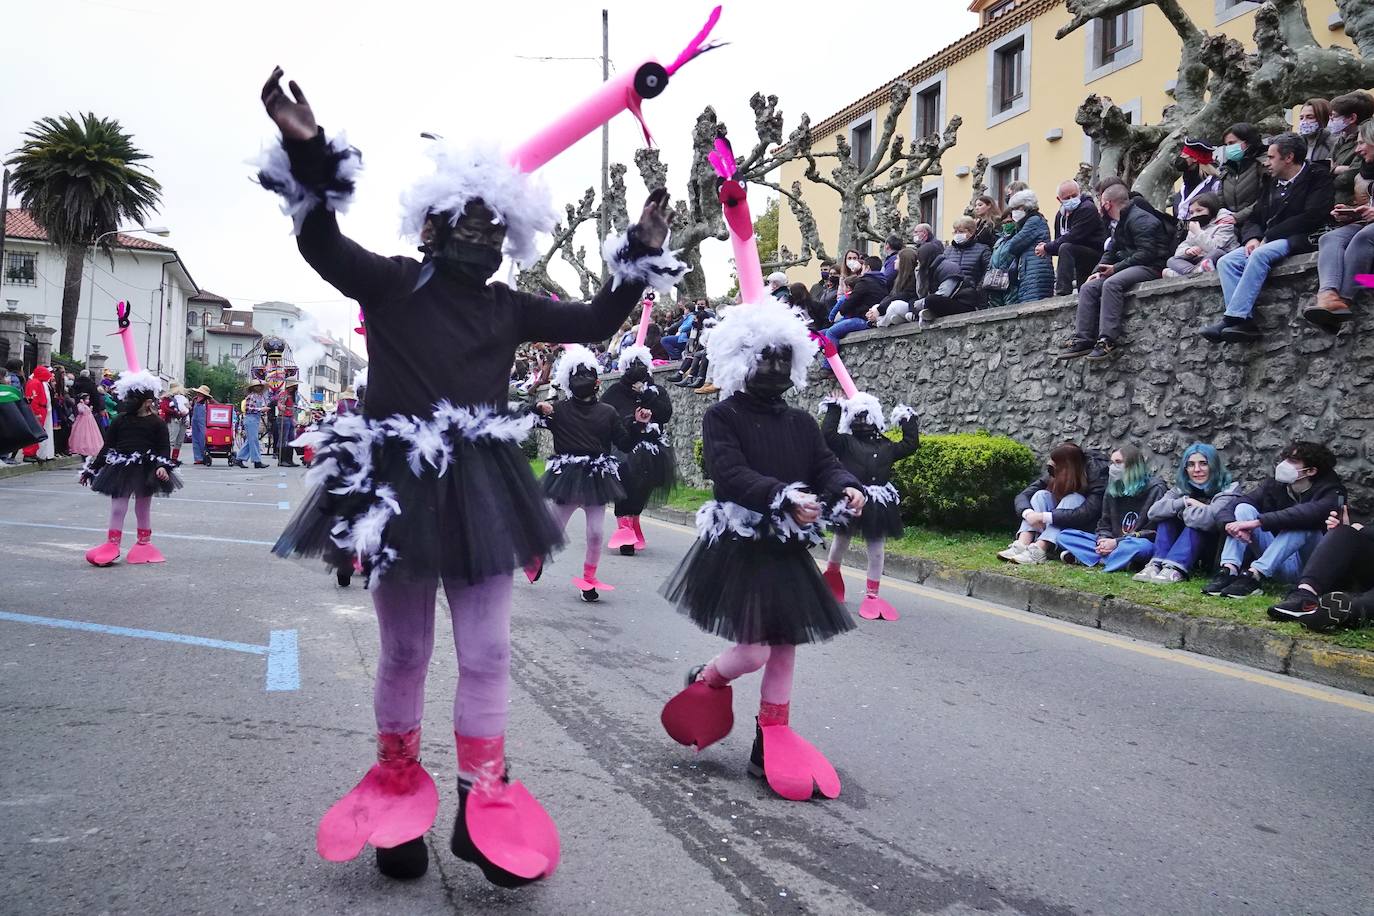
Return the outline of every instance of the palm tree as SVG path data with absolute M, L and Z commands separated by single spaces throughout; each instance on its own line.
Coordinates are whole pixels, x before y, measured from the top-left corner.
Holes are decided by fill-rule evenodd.
M 70 354 L 73 350 L 85 252 L 94 241 L 126 221 L 142 224 L 159 203 L 161 187 L 140 162 L 151 157 L 139 150 L 117 120 L 100 118 L 86 112 L 79 121 L 71 115 L 41 118 L 24 134 L 25 140 L 5 164 L 13 166 L 11 186 L 39 225 L 66 256 L 59 351 Z M 108 235 L 100 246 L 109 254 Z

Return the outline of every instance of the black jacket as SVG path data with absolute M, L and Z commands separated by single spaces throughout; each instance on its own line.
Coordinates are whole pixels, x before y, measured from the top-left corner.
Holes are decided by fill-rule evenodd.
M 1098 538 L 1119 539 L 1126 536 L 1141 537 L 1153 540 L 1156 528 L 1148 519 L 1149 508 L 1165 494 L 1168 485 L 1157 476 L 1150 479 L 1142 489 L 1134 495 L 1112 496 L 1109 491 L 1104 494 L 1102 511 L 1096 531 Z
M 1312 251 L 1315 247 L 1308 238 L 1325 227 L 1334 204 L 1334 192 L 1331 172 L 1308 163 L 1291 182 L 1286 196 L 1279 196 L 1277 180 L 1267 175 L 1254 208 L 1241 230 L 1240 240 L 1242 245 L 1255 238 L 1266 242 L 1287 239 L 1291 255 Z
M 1101 252 L 1107 238 L 1107 228 L 1093 199 L 1087 195 L 1081 195 L 1081 205 L 1066 215 L 1062 209 L 1055 216 L 1055 238 L 1045 246 L 1048 254 L 1057 255 L 1061 246 L 1067 244 L 1091 248 L 1096 252 Z
M 1114 266 L 1117 271 L 1139 266 L 1149 268 L 1157 272 L 1162 271 L 1174 249 L 1174 242 L 1171 234 L 1156 211 L 1147 210 L 1138 199 L 1132 198 L 1130 204 L 1121 215 L 1117 222 L 1110 248 L 1103 257 L 1103 263 Z
M 893 465 L 915 452 L 919 444 L 919 420 L 914 414 L 900 424 L 904 438 L 899 442 L 894 442 L 881 434 L 872 440 L 860 438 L 851 434 L 841 434 L 838 430 L 842 412 L 839 403 L 830 403 L 827 408 L 821 427 L 825 442 L 847 470 L 865 486 L 883 486 L 890 482 Z
M 880 314 L 885 315 L 892 302 L 901 301 L 912 303 L 920 298 L 916 277 L 913 273 L 912 283 L 908 286 L 898 289 L 894 288 L 879 302 L 877 307 Z
M 1055 526 L 1061 529 L 1072 529 L 1084 531 L 1095 531 L 1101 518 L 1104 496 L 1108 481 L 1109 461 L 1108 457 L 1099 453 L 1088 453 L 1087 471 L 1088 491 L 1084 493 L 1085 501 L 1080 508 L 1057 510 L 1053 513 Z M 1038 490 L 1049 490 L 1050 478 L 1046 475 L 1032 482 L 1016 498 L 1014 504 L 1018 517 L 1031 507 L 1031 499 Z
M 541 425 L 550 430 L 553 437 L 553 450 L 555 454 L 577 456 L 595 456 L 610 453 L 614 446 L 626 451 L 633 448 L 642 429 L 641 424 L 626 425 L 615 407 L 596 400 L 563 399 L 553 403 L 553 413 L 541 419 Z
M 1313 478 L 1311 488 L 1300 494 L 1294 493 L 1290 488 L 1271 477 L 1245 493 L 1218 516 L 1220 527 L 1235 521 L 1235 507 L 1248 503 L 1258 511 L 1262 529 L 1271 533 L 1287 530 L 1324 530 L 1328 515 L 1337 508 L 1346 491 L 1338 475 L 1333 470 Z
M 646 439 L 657 440 L 660 436 L 650 432 L 634 420 L 636 409 L 643 407 L 652 413 L 651 423 L 664 428 L 671 418 L 673 410 L 671 400 L 665 389 L 651 383 L 647 384 L 639 391 L 622 379 L 611 385 L 601 398 L 601 402 L 615 408 L 631 437 L 637 441 Z
M 886 280 L 877 272 L 865 274 L 857 279 L 849 295 L 841 306 L 840 317 L 845 318 L 864 317 L 870 308 L 877 306 L 888 294 L 889 286 Z
M 956 265 L 970 287 L 976 290 L 980 285 L 991 259 L 991 247 L 982 242 L 976 234 L 972 239 L 963 243 L 952 242 L 945 247 L 944 252 L 945 260 Z

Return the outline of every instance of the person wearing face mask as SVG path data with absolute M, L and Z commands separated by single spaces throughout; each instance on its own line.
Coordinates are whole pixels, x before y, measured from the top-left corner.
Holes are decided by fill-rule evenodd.
M 1021 565 L 1033 565 L 1046 562 L 1057 548 L 1059 534 L 1067 529 L 1094 530 L 1100 518 L 1109 475 L 1109 461 L 1099 453 L 1090 455 L 1074 442 L 1063 442 L 1051 451 L 1043 475 L 1023 489 L 1015 499 L 1014 507 L 1022 521 L 1016 537 L 1007 548 L 997 554 L 999 559 Z
M 1151 506 L 1147 513 L 1149 522 L 1156 530 L 1152 560 L 1133 580 L 1143 582 L 1177 583 L 1189 577 L 1201 557 L 1215 556 L 1217 540 L 1223 527 L 1222 514 L 1231 508 L 1240 495 L 1240 485 L 1232 477 L 1216 449 L 1207 443 L 1193 443 L 1185 449 L 1180 459 L 1173 486 Z
M 1201 194 L 1218 192 L 1221 185 L 1220 173 L 1216 165 L 1216 150 L 1212 145 L 1196 140 L 1186 140 L 1172 165 L 1181 173 L 1182 187 L 1171 196 L 1169 210 L 1175 218 L 1186 220 L 1192 200 Z
M 839 304 L 839 317 L 824 333 L 831 341 L 836 343 L 850 333 L 866 329 L 869 325 L 868 312 L 879 304 L 890 292 L 890 285 L 882 273 L 882 261 L 875 256 L 870 256 L 864 261 L 863 274 L 853 281 L 851 290 Z
M 1237 247 L 1236 228 L 1233 215 L 1221 205 L 1219 196 L 1207 192 L 1194 198 L 1189 207 L 1188 233 L 1167 263 L 1163 276 L 1176 277 L 1214 270 L 1216 262 L 1225 254 Z
M 1306 101 L 1300 108 L 1295 131 L 1308 143 L 1307 161 L 1312 162 L 1323 162 L 1329 165 L 1332 158 L 1334 142 L 1328 129 L 1331 107 L 1328 99 L 1314 98 Z
M 1057 194 L 1059 208 L 1055 218 L 1055 236 L 1053 241 L 1038 243 L 1035 250 L 1038 257 L 1056 257 L 1055 295 L 1069 295 L 1086 282 L 1100 258 L 1107 235 L 1106 228 L 1093 198 L 1082 190 L 1075 180 L 1067 180 L 1059 186 Z
M 1037 246 L 1050 241 L 1049 225 L 1038 209 L 1038 198 L 1032 190 L 1025 189 L 1012 193 L 1005 217 L 1010 223 L 1010 231 L 998 240 L 992 251 L 990 267 L 1011 272 L 1012 280 L 1002 304 L 1012 305 L 1047 298 L 1054 293 L 1054 270 L 1052 262 L 1045 257 L 1036 254 Z
M 619 454 L 621 481 L 627 496 L 615 502 L 614 511 L 618 525 L 607 545 L 612 549 L 618 549 L 622 555 L 632 555 L 646 546 L 639 517 L 652 496 L 665 497 L 676 481 L 675 455 L 666 427 L 672 416 L 672 402 L 665 389 L 655 384 L 650 370 L 651 360 L 645 347 L 628 347 L 622 355 L 623 375 L 602 395 L 601 402 L 614 408 L 625 426 L 632 434 L 633 444 Z M 639 423 L 644 411 L 648 412 L 647 422 Z
M 1215 148 L 1215 161 L 1221 176 L 1221 186 L 1218 192 L 1224 208 L 1232 211 L 1238 225 L 1242 225 L 1249 219 L 1251 211 L 1259 198 L 1264 171 L 1261 162 L 1267 150 L 1260 133 L 1252 124 L 1242 122 L 1231 125 L 1224 134 L 1223 145 Z
M 605 341 L 629 315 L 648 286 L 667 293 L 687 269 L 666 251 L 669 205 L 666 192 L 652 193 L 636 223 L 604 245 L 609 280 L 589 303 L 558 301 L 489 282 L 507 253 L 519 264 L 537 260 L 536 236 L 553 228 L 559 216 L 542 182 L 518 168 L 495 146 L 434 141 L 428 149 L 435 167 L 403 196 L 403 229 L 422 246 L 423 260 L 374 254 L 341 234 L 336 215 L 349 204 L 361 154 L 338 138 L 328 139 L 298 87 L 283 90 L 278 67 L 261 90 L 264 107 L 282 135 L 260 162 L 259 183 L 282 196 L 305 261 L 343 295 L 360 303 L 367 331 L 369 378 L 361 415 L 344 416 L 309 439 L 316 456 L 306 478 L 312 489 L 272 550 L 280 556 L 348 557 L 368 580 L 381 636 L 374 695 L 377 764 L 320 820 L 316 848 L 327 861 L 350 861 L 371 843 L 382 874 L 406 880 L 425 873 L 429 859 L 424 837 L 437 814 L 438 791 L 419 759 L 425 680 L 435 640 L 435 596 L 442 582 L 453 628 L 459 675 L 453 704 L 459 799 L 449 849 L 492 882 L 512 887 L 548 876 L 559 862 L 557 829 L 534 795 L 507 775 L 504 741 L 508 714 L 511 602 L 515 569 L 541 562 L 562 543 L 562 533 L 521 450 L 536 418 L 508 407 L 508 372 L 521 342 Z
M 599 366 L 590 350 L 580 345 L 567 345 L 554 370 L 554 385 L 566 395 L 555 404 L 540 402 L 535 408 L 542 418 L 539 423 L 553 434 L 553 453 L 547 461 L 542 486 L 562 531 L 578 508 L 583 511 L 585 522 L 585 561 L 582 576 L 573 579 L 584 602 L 599 601 L 599 591 L 613 591 L 614 587 L 598 580 L 596 573 L 604 541 L 605 505 L 626 500 L 627 494 L 622 482 L 616 448 L 623 452 L 633 449 L 640 435 L 645 434 L 652 414 L 646 407 L 636 407 L 632 413 L 633 431 L 622 419 L 618 408 L 597 400 Z M 525 569 L 532 583 L 542 574 L 542 561 Z
M 1140 449 L 1132 444 L 1125 444 L 1111 452 L 1107 486 L 1095 532 L 1070 528 L 1059 532 L 1060 559 L 1071 565 L 1076 563 L 1091 568 L 1102 562 L 1104 572 L 1143 567 L 1153 556 L 1155 530 L 1148 520 L 1149 509 L 1164 495 L 1166 488 L 1163 479 L 1153 474 Z
M 981 284 L 991 259 L 991 246 L 981 241 L 978 224 L 973 217 L 963 216 L 955 219 L 950 244 L 944 248 L 945 259 L 957 266 L 966 284 L 975 294 L 975 308 L 987 307 L 987 292 L 981 289 Z
M 1327 128 L 1333 143 L 1331 158 L 1331 170 L 1333 177 L 1333 188 L 1336 204 L 1350 206 L 1355 203 L 1355 183 L 1364 159 L 1357 148 L 1360 141 L 1360 126 L 1374 117 L 1374 97 L 1368 92 L 1361 90 L 1334 97 L 1331 101 L 1331 114 Z
M 809 290 L 809 295 L 811 299 L 819 301 L 824 298 L 831 277 L 835 272 L 835 266 L 832 261 L 826 260 L 821 263 L 819 273 L 819 278 L 818 282 L 812 285 Z
M 846 469 L 860 481 L 867 496 L 864 512 L 856 522 L 845 521 L 836 525 L 823 577 L 839 602 L 845 599 L 844 581 L 839 567 L 854 533 L 862 534 L 867 552 L 866 587 L 859 614 L 866 619 L 897 620 L 899 615 L 892 605 L 878 596 L 885 558 L 885 540 L 900 537 L 905 532 L 900 510 L 900 495 L 891 482 L 893 465 L 914 453 L 919 445 L 919 423 L 914 411 L 906 404 L 895 406 L 890 417 L 885 419 L 880 403 L 871 395 L 859 391 L 854 397 L 841 400 L 829 399 L 822 402 L 824 413 L 822 432 L 827 444 Z M 893 443 L 884 433 L 890 422 L 902 428 L 902 440 Z
M 1325 531 L 1328 515 L 1344 506 L 1347 491 L 1335 469 L 1335 455 L 1323 444 L 1299 440 L 1280 451 L 1273 475 L 1240 497 L 1220 518 L 1226 534 L 1218 573 L 1203 590 L 1204 595 L 1243 598 L 1260 593 L 1264 580 L 1292 583 L 1297 581 L 1303 566 Z
M 804 410 L 788 406 L 782 395 L 794 386 L 803 387 L 816 348 L 802 320 L 779 302 L 732 308 L 714 330 L 708 349 L 722 400 L 707 410 L 702 423 L 704 458 L 714 497 L 697 512 L 697 539 L 659 592 L 703 630 L 727 639 L 734 645 L 687 673 L 687 686 L 665 706 L 660 720 L 673 740 L 702 749 L 726 736 L 733 725 L 731 681 L 762 668 L 761 698 L 749 771 L 786 799 L 809 800 L 818 786 L 827 798 L 839 795 L 839 780 L 826 758 L 789 727 L 796 647 L 822 641 L 855 628 L 854 621 L 833 596 L 809 555 L 808 548 L 821 543 L 828 523 L 841 512 L 860 516 L 867 500 L 859 480 L 828 449 L 818 426 Z
M 1322 234 L 1318 244 L 1318 290 L 1315 301 L 1302 309 L 1303 318 L 1319 329 L 1334 334 L 1355 317 L 1351 305 L 1362 288 L 1356 277 L 1374 272 L 1374 202 L 1371 198 L 1371 190 L 1374 186 L 1374 118 L 1361 123 L 1356 149 L 1362 158 L 1362 165 L 1355 182 L 1353 204 L 1334 206 L 1331 215 L 1336 227 Z

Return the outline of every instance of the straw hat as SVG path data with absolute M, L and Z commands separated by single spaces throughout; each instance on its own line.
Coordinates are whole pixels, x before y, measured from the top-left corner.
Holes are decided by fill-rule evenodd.
M 246 390 L 251 391 L 262 388 L 266 388 L 267 386 L 266 382 L 259 380 L 254 380 L 249 382 Z
M 194 388 L 194 392 L 208 397 L 212 397 L 212 392 L 206 385 L 202 385 L 195 389 Z
M 351 387 L 347 387 L 340 392 L 338 396 L 339 399 L 352 399 L 356 400 L 357 396 L 355 390 Z

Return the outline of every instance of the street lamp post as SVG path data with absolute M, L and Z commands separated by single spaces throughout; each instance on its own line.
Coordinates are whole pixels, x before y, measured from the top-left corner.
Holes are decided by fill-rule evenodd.
M 88 310 L 87 337 L 87 351 L 92 347 L 92 331 L 94 308 L 94 272 L 95 268 L 94 253 L 102 240 L 109 236 L 121 234 L 148 234 L 163 237 L 170 235 L 170 228 L 158 226 L 159 227 L 141 227 L 123 230 L 118 229 L 105 232 L 96 237 L 91 244 L 89 259 L 91 268 L 91 289 L 90 302 Z M 76 353 L 67 355 L 75 357 Z

